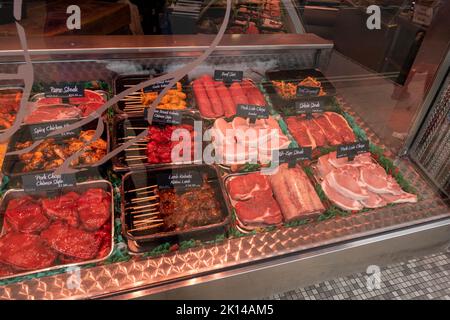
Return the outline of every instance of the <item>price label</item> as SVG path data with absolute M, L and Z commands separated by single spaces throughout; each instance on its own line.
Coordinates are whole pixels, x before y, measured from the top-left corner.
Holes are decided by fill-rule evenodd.
M 24 190 L 28 192 L 43 191 L 50 191 L 60 189 L 65 187 L 74 186 L 76 183 L 76 176 L 73 174 L 69 174 L 57 175 L 53 173 L 44 173 L 40 174 L 34 174 L 26 175 L 22 176 L 22 181 Z
M 369 141 L 359 141 L 355 143 L 339 145 L 337 148 L 337 153 L 336 157 L 339 158 L 343 158 L 347 157 L 349 160 L 353 160 L 357 155 L 369 152 L 370 151 L 369 146 Z
M 279 150 L 275 150 L 274 152 L 274 156 L 277 156 L 276 154 L 278 154 L 278 158 L 279 163 L 288 163 L 290 168 L 295 166 L 297 162 L 307 160 L 311 160 L 312 158 L 312 147 L 300 147 L 298 148 L 285 149 Z
M 74 122 L 68 122 L 64 121 L 62 122 L 58 122 L 46 123 L 30 125 L 29 127 L 32 140 L 38 140 L 46 138 L 51 132 L 65 128 Z M 66 132 L 60 136 L 66 138 L 74 137 L 78 137 L 82 128 L 76 128 Z
M 177 125 L 181 124 L 182 120 L 182 113 L 178 110 L 155 109 L 153 116 L 152 123 L 158 124 L 169 125 Z M 148 117 L 148 108 L 144 109 L 144 118 L 147 119 Z
M 297 88 L 297 95 L 298 97 L 311 96 L 315 96 L 319 95 L 320 91 L 320 87 L 316 87 L 304 86 L 299 85 Z
M 181 189 L 198 188 L 202 186 L 203 182 L 202 176 L 199 171 L 193 170 L 183 170 L 173 170 L 168 173 L 163 173 L 157 174 L 157 180 L 158 188 L 163 189 Z
M 75 83 L 71 82 L 63 82 L 55 84 L 49 84 L 45 86 L 44 90 L 44 94 L 46 98 L 62 98 L 81 97 L 85 97 L 85 86 L 83 82 L 79 82 Z
M 238 104 L 237 107 L 236 115 L 240 117 L 246 118 L 250 118 L 251 122 L 255 122 L 256 119 L 267 119 L 269 116 L 269 111 L 267 107 L 263 106 L 244 104 Z
M 312 113 L 323 113 L 324 111 L 324 105 L 322 101 L 320 100 L 317 100 L 313 101 L 297 101 L 295 105 L 297 115 L 298 114 L 305 114 L 309 117 L 311 117 Z
M 216 70 L 214 73 L 214 80 L 217 81 L 222 81 L 227 83 L 236 82 L 241 82 L 243 79 L 243 71 L 238 71 L 220 70 Z
M 154 84 L 146 87 L 143 89 L 145 93 L 150 92 L 159 92 L 166 88 L 173 79 L 166 79 L 168 80 L 161 81 Z

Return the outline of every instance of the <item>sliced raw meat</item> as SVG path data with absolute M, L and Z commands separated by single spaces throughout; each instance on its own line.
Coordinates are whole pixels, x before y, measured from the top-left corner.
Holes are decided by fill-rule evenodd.
M 322 130 L 322 131 L 325 135 L 327 140 L 330 145 L 335 145 L 343 143 L 343 139 L 342 139 L 340 134 L 339 133 L 334 127 L 327 117 L 321 115 L 317 117 L 314 120 L 317 124 Z
M 30 197 L 26 196 L 21 198 L 13 199 L 9 202 L 5 214 L 5 218 L 8 223 L 10 227 L 17 231 L 27 233 L 35 233 L 40 231 L 46 228 L 49 224 L 49 220 L 43 213 L 41 206 L 37 203 Z
M 100 243 L 101 241 L 96 237 L 94 233 L 89 232 L 76 228 L 70 226 L 65 223 L 57 221 L 51 224 L 48 229 L 44 230 L 41 234 L 42 239 L 48 243 L 52 248 L 58 252 L 67 256 L 83 259 L 91 259 L 95 257 L 99 249 Z
M 417 201 L 417 195 L 404 192 L 402 193 L 397 195 L 389 194 L 380 194 L 380 195 L 386 202 L 391 203 L 416 203 Z
M 324 116 L 328 118 L 328 119 L 332 124 L 334 128 L 338 131 L 342 138 L 345 143 L 351 143 L 356 141 L 356 138 L 351 128 L 344 117 L 337 113 L 333 112 L 325 112 Z
M 353 161 L 348 161 L 348 158 L 336 158 L 336 151 L 329 153 L 328 160 L 333 167 L 338 168 L 345 166 L 357 166 L 357 167 L 368 164 L 372 164 L 374 162 L 373 161 L 368 153 L 361 154 L 356 156 Z
M 230 178 L 228 182 L 228 188 L 231 198 L 235 200 L 246 200 L 252 198 L 253 194 L 258 191 L 265 191 L 270 190 L 270 186 L 267 177 L 261 174 L 257 173 L 250 173 L 252 174 L 243 175 Z
M 342 170 L 335 170 L 329 173 L 325 178 L 329 186 L 331 187 L 344 196 L 356 200 L 363 200 L 369 197 L 367 190 L 360 186 L 358 179 L 346 173 L 345 168 Z
M 381 196 L 376 193 L 370 191 L 368 192 L 369 196 L 367 199 L 361 201 L 362 204 L 367 208 L 376 208 L 383 207 L 387 205 L 387 203 Z
M 373 192 L 378 193 L 389 193 L 388 186 L 388 176 L 384 169 L 380 166 L 376 164 L 369 165 L 365 165 L 360 167 L 361 181 L 366 185 L 367 189 Z
M 95 111 L 96 111 L 101 107 L 102 107 L 104 103 L 102 102 L 87 102 L 89 103 L 82 104 L 77 107 L 82 111 L 82 116 L 85 117 L 86 117 Z
M 55 252 L 42 241 L 38 235 L 11 232 L 0 238 L 0 261 L 21 270 L 33 270 L 45 268 L 51 266 L 57 257 L 57 253 Z
M 83 104 L 90 102 L 98 102 L 102 103 L 106 102 L 103 96 L 100 94 L 94 91 L 85 89 L 84 92 L 85 97 L 75 97 L 69 98 L 69 103 L 72 104 L 76 105 Z
M 273 197 L 271 191 L 266 191 L 262 192 L 256 192 L 251 200 L 245 201 L 238 201 L 235 206 L 237 216 L 240 221 L 245 224 L 254 225 L 269 225 L 278 224 L 282 222 L 282 217 L 279 205 L 278 204 Z
M 79 223 L 78 214 L 78 207 L 77 200 L 79 199 L 79 195 L 74 192 L 70 192 L 62 196 L 51 199 L 42 199 L 42 205 L 44 212 L 50 217 L 56 219 L 60 219 L 66 221 L 69 225 L 73 227 L 77 227 Z
M 337 206 L 343 210 L 356 211 L 363 209 L 363 206 L 359 201 L 352 199 L 343 196 L 332 187 L 330 186 L 326 180 L 324 180 L 321 184 L 321 186 L 324 192 L 330 201 Z
M 332 171 L 334 168 L 329 161 L 329 155 L 331 154 L 326 154 L 326 155 L 319 157 L 317 164 L 317 168 L 321 179 L 324 179 L 328 173 Z
M 388 189 L 387 187 L 388 193 L 395 195 L 400 195 L 404 193 L 405 193 L 397 182 L 394 177 L 390 176 L 389 175 L 387 179 L 388 183 Z
M 316 148 L 316 144 L 314 140 L 310 135 L 305 125 L 299 121 L 296 117 L 290 117 L 286 119 L 286 121 L 289 130 L 294 138 L 300 146 L 305 147 L 309 147 Z
M 322 130 L 320 126 L 313 120 L 303 120 L 303 123 L 307 129 L 309 133 L 313 138 L 317 146 L 322 146 L 326 145 L 327 140 L 326 135 Z
M 79 217 L 82 225 L 85 229 L 90 231 L 94 231 L 100 228 L 111 216 L 111 200 L 109 195 L 104 190 L 100 189 L 93 188 L 81 195 L 77 202 L 78 206 Z
M 80 109 L 74 106 L 48 105 L 43 105 L 37 107 L 34 111 L 25 118 L 24 121 L 27 124 L 39 123 L 44 122 L 61 120 L 74 119 L 80 118 L 83 115 Z

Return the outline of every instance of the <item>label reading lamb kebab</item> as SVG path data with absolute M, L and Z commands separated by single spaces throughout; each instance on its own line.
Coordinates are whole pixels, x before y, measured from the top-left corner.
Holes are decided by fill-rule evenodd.
M 155 109 L 153 116 L 152 123 L 154 124 L 173 125 L 177 125 L 181 124 L 182 120 L 182 113 L 178 110 L 177 110 Z M 144 110 L 144 119 L 148 119 L 148 108 L 147 108 L 145 109 Z
M 295 105 L 296 113 L 299 114 L 306 114 L 307 118 L 310 119 L 312 118 L 312 114 L 315 113 L 323 113 L 324 111 L 324 105 L 323 101 L 319 100 L 315 100 L 311 101 L 297 101 Z
M 202 177 L 199 171 L 193 170 L 185 170 L 179 169 L 181 170 L 173 170 L 170 172 L 157 174 L 157 183 L 159 189 L 181 189 L 198 188 L 202 186 L 203 182 Z
M 48 191 L 57 190 L 65 187 L 74 186 L 76 183 L 76 176 L 73 174 L 69 174 L 57 175 L 53 173 L 44 173 L 40 174 L 31 174 L 22 176 L 22 180 L 23 186 L 25 191 L 29 192 L 42 191 Z
M 239 82 L 243 81 L 243 71 L 239 71 L 221 70 L 215 70 L 214 75 L 214 80 L 217 81 L 222 81 L 226 83 Z
M 236 115 L 240 117 L 247 118 L 249 118 L 251 123 L 253 123 L 258 119 L 267 119 L 269 116 L 269 109 L 264 106 L 253 105 L 245 104 L 238 104 L 237 107 Z
M 62 82 L 55 84 L 49 84 L 44 87 L 44 94 L 46 98 L 62 98 L 81 97 L 85 97 L 85 84 L 82 82 L 75 82 L 77 83 L 69 82 Z
M 339 145 L 337 148 L 337 152 L 336 157 L 339 158 L 343 158 L 347 157 L 351 162 L 357 155 L 370 152 L 369 145 L 369 141 L 359 141 L 354 143 L 349 144 Z
M 297 148 L 285 149 L 278 150 L 274 150 L 274 152 L 273 156 L 276 157 L 278 153 L 278 159 L 279 163 L 288 163 L 289 168 L 295 167 L 296 163 L 300 161 L 309 160 L 313 159 L 312 158 L 312 148 L 310 147 L 301 147 Z
M 62 122 L 43 123 L 39 124 L 30 125 L 29 128 L 32 140 L 38 140 L 46 138 L 51 132 L 65 128 L 73 123 L 73 122 L 62 121 Z M 80 133 L 81 129 L 80 128 L 76 128 L 64 133 L 59 137 L 69 138 L 74 137 L 78 137 Z

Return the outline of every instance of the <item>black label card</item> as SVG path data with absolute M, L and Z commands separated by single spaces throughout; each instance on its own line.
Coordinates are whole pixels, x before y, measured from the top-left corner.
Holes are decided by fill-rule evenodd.
M 314 101 L 297 101 L 295 106 L 297 115 L 298 114 L 306 114 L 319 113 L 323 113 L 324 111 L 324 103 L 320 100 L 316 100 Z
M 181 124 L 182 120 L 182 113 L 178 110 L 155 109 L 155 111 L 153 115 L 152 123 L 157 124 L 172 125 L 176 125 Z M 147 119 L 148 117 L 148 108 L 144 109 L 144 118 Z
M 26 175 L 22 176 L 22 181 L 24 190 L 29 192 L 38 191 L 47 191 L 56 190 L 65 187 L 74 186 L 76 183 L 76 175 L 72 174 L 55 175 L 54 173 L 43 173 L 41 174 L 34 174 Z
M 221 70 L 216 70 L 214 73 L 214 80 L 217 81 L 221 81 L 230 83 L 233 82 L 239 82 L 243 80 L 243 71 L 239 71 Z
M 279 162 L 282 163 L 289 163 L 301 161 L 306 160 L 311 160 L 312 158 L 312 147 L 298 147 L 300 148 L 284 149 L 278 150 Z
M 157 174 L 157 180 L 158 188 L 163 189 L 181 189 L 198 188 L 202 186 L 203 180 L 201 175 L 199 171 L 193 170 L 188 170 L 180 169 L 178 170 L 172 170 L 172 172 L 167 173 L 163 173 Z
M 337 153 L 336 157 L 338 158 L 342 158 L 347 157 L 351 160 L 352 160 L 356 157 L 355 156 L 360 154 L 369 152 L 370 151 L 369 146 L 369 141 L 357 141 L 359 142 L 349 144 L 339 145 L 337 148 Z
M 159 92 L 166 88 L 173 79 L 166 79 L 168 80 L 161 81 L 149 86 L 144 88 L 144 92 Z
M 316 87 L 304 86 L 299 85 L 297 88 L 297 95 L 298 97 L 311 96 L 315 96 L 319 95 L 320 91 L 320 87 Z
M 45 97 L 50 98 L 60 98 L 81 97 L 85 97 L 85 92 L 84 83 L 80 82 L 76 83 L 63 82 L 61 83 L 53 84 L 49 84 L 45 86 Z
M 237 106 L 237 110 L 236 115 L 240 117 L 247 118 L 254 120 L 259 119 L 267 119 L 269 116 L 269 111 L 267 107 L 263 106 L 254 105 L 242 104 L 238 104 Z
M 54 131 L 62 129 L 72 124 L 74 122 L 66 122 L 62 121 L 64 122 L 59 122 L 45 123 L 30 125 L 29 127 L 31 136 L 33 140 L 38 140 L 46 138 L 48 134 Z M 78 137 L 82 128 L 76 128 L 66 132 L 59 137 L 67 138 L 74 137 Z

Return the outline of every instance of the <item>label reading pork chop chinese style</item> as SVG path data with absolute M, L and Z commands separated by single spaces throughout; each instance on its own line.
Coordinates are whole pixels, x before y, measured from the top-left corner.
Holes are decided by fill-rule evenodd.
M 250 122 L 254 123 L 257 119 L 266 119 L 269 117 L 269 113 L 268 109 L 264 106 L 253 105 L 245 104 L 238 104 L 236 114 L 237 116 L 250 119 Z
M 359 141 L 355 143 L 339 145 L 337 148 L 337 152 L 336 157 L 339 158 L 343 158 L 347 157 L 349 160 L 353 160 L 356 156 L 360 154 L 369 152 L 369 141 Z
M 226 83 L 239 82 L 243 80 L 243 71 L 239 71 L 221 70 L 215 70 L 214 75 L 214 80 L 217 81 L 222 81 Z
M 313 113 L 323 113 L 324 111 L 324 104 L 322 100 L 315 100 L 311 101 L 297 101 L 295 105 L 297 115 L 298 114 L 306 114 L 308 118 L 309 116 L 310 118 Z
M 181 112 L 177 110 L 155 109 L 153 116 L 152 123 L 156 124 L 171 125 L 176 125 L 181 124 L 182 120 L 182 116 Z M 144 119 L 148 118 L 148 108 L 144 110 Z
M 74 186 L 76 183 L 76 178 L 74 174 L 69 174 L 57 175 L 53 173 L 44 173 L 40 174 L 34 174 L 26 175 L 22 176 L 22 179 L 24 190 L 28 192 L 41 191 L 48 191 L 57 190 L 64 187 Z
M 62 82 L 55 84 L 50 84 L 46 85 L 44 89 L 44 93 L 46 98 L 62 98 L 81 97 L 85 97 L 85 86 L 83 82 L 72 83 L 66 82 Z
M 278 154 L 279 163 L 288 163 L 290 168 L 295 166 L 297 162 L 307 160 L 311 160 L 312 158 L 312 147 L 300 147 L 298 148 L 286 149 L 276 150 L 274 151 L 274 155 L 275 157 L 277 152 Z
M 43 123 L 30 125 L 29 127 L 32 140 L 38 140 L 46 138 L 51 132 L 65 128 L 74 122 L 60 121 L 62 122 Z M 64 133 L 60 136 L 66 138 L 75 137 L 79 136 L 81 129 L 76 127 L 75 129 L 68 131 Z
M 157 174 L 157 183 L 159 189 L 182 189 L 197 188 L 201 187 L 203 182 L 202 177 L 199 171 L 193 170 L 183 170 L 173 170 L 170 172 Z

